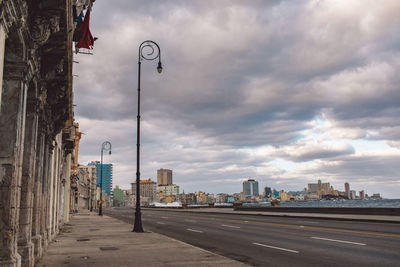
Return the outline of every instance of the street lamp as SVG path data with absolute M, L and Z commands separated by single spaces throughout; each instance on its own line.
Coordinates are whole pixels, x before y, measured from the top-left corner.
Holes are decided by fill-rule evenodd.
M 139 47 L 138 60 L 138 101 L 137 108 L 138 106 L 137 117 L 137 160 L 136 183 L 136 204 L 134 224 L 133 232 L 143 232 L 142 222 L 141 218 L 140 199 L 140 99 L 141 67 L 141 60 L 147 60 L 151 61 L 158 58 L 158 62 L 157 69 L 158 73 L 162 73 L 161 55 L 160 48 L 156 42 L 148 40 L 141 43 Z M 144 54 L 144 50 L 148 50 L 146 54 Z M 154 49 L 157 48 L 157 51 Z
M 102 195 L 103 187 L 102 189 L 103 175 L 103 152 L 104 150 L 109 151 L 109 155 L 111 155 L 111 143 L 108 141 L 106 141 L 102 143 L 101 156 L 100 174 L 100 199 L 99 212 L 99 216 L 101 216 L 103 215 L 102 204 Z

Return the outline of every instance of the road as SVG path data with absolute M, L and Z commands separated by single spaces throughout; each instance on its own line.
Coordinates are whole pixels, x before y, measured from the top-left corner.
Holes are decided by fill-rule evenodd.
M 142 219 L 144 229 L 159 233 L 190 244 L 254 266 L 396 266 L 400 266 L 400 224 L 390 223 L 365 222 L 281 217 L 209 213 L 196 213 L 181 211 L 173 211 L 142 209 Z M 105 214 L 118 218 L 132 224 L 134 210 L 126 208 L 112 208 L 105 210 Z

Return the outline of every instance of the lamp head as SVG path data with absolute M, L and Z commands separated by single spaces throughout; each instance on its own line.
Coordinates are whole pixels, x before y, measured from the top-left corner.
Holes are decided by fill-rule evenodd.
M 109 152 L 109 155 L 111 155 L 111 149 Z
M 159 73 L 161 73 L 163 68 L 162 69 L 162 64 L 160 60 L 157 67 L 158 74 Z

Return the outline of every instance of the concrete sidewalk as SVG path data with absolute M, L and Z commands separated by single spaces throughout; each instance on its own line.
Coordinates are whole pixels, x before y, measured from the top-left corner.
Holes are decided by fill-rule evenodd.
M 70 223 L 64 226 L 59 234 L 49 247 L 40 261 L 34 266 L 150 266 L 247 266 L 244 264 L 187 244 L 153 232 L 137 233 L 131 233 L 133 226 L 105 215 L 100 217 L 95 213 L 83 212 L 72 216 Z

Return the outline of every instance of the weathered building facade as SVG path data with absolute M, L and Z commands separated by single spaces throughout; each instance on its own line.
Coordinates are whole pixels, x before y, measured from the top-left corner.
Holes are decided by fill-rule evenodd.
M 75 135 L 73 108 L 72 71 L 72 37 L 74 30 L 72 0 L 0 0 L 0 266 L 33 266 L 35 259 L 39 258 L 48 244 L 58 232 L 61 225 L 69 219 L 71 163 L 74 159 Z
M 79 211 L 79 209 L 87 209 L 91 211 L 98 208 L 97 206 L 97 202 L 100 198 L 97 198 L 97 191 L 100 191 L 100 188 L 97 188 L 97 170 L 96 166 L 90 165 L 89 166 L 85 165 L 79 165 L 78 168 L 78 175 L 77 190 L 78 188 L 77 195 L 77 203 L 76 207 Z
M 140 189 L 141 205 L 148 205 L 155 201 L 158 201 L 157 186 L 156 182 L 155 182 L 150 179 L 146 179 L 148 180 L 141 180 L 140 183 Z M 131 190 L 132 194 L 135 198 L 134 202 L 136 203 L 136 190 L 137 185 L 136 181 L 133 183 L 131 183 Z

